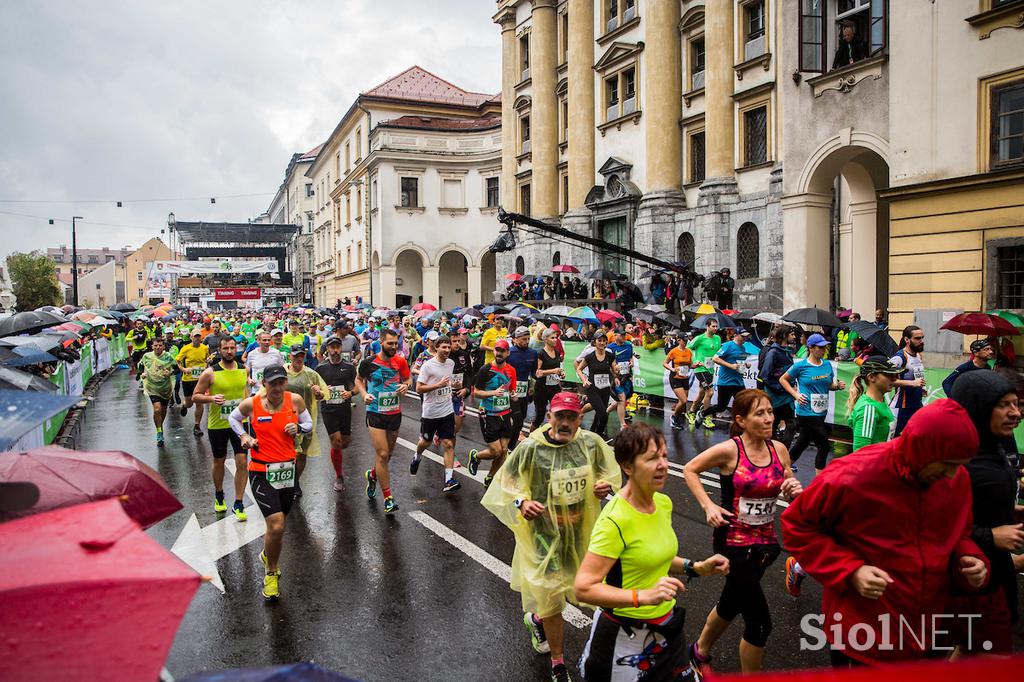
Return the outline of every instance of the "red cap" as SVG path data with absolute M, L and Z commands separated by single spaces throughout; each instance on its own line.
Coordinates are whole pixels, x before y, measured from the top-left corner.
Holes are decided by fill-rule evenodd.
M 494 346 L 495 350 L 500 348 L 506 350 L 510 350 L 510 345 L 506 339 L 500 339 L 495 342 Z
M 578 394 L 570 392 L 561 392 L 553 396 L 550 402 L 549 410 L 552 412 L 567 411 L 572 411 L 577 413 L 581 413 L 583 407 L 581 398 Z
M 551 325 L 550 329 L 557 331 L 560 331 L 560 328 L 558 324 L 556 323 Z

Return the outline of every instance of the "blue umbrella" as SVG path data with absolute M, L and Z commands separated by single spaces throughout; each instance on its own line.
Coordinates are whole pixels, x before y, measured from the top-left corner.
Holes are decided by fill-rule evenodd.
M 18 439 L 53 416 L 71 407 L 80 400 L 80 396 L 72 396 L 54 393 L 47 393 L 32 391 L 0 389 L 0 451 L 9 450 Z
M 18 367 L 44 363 L 54 363 L 60 361 L 56 357 L 47 352 L 41 350 L 34 346 L 21 346 L 13 348 L 13 356 L 1 363 L 11 367 Z
M 308 662 L 280 666 L 253 668 L 244 668 L 220 671 L 210 671 L 197 673 L 184 678 L 181 682 L 357 682 L 353 679 Z
M 492 305 L 483 308 L 481 312 L 486 315 L 494 313 L 500 314 L 507 313 L 509 309 L 505 307 L 496 305 Z

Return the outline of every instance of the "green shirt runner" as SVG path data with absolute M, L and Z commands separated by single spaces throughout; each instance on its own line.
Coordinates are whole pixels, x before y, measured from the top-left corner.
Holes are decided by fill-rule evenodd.
M 885 403 L 874 400 L 865 394 L 858 399 L 850 415 L 849 424 L 853 433 L 853 452 L 868 445 L 884 442 L 889 439 L 890 427 L 894 419 L 893 413 Z
M 144 388 L 147 394 L 169 399 L 173 392 L 174 383 L 173 378 L 177 368 L 174 354 L 163 352 L 158 358 L 152 350 L 143 356 L 140 363 L 143 367 L 144 377 Z
M 709 338 L 704 332 L 693 339 L 687 344 L 687 348 L 693 352 L 693 367 L 695 372 L 711 372 L 713 367 L 713 358 L 723 346 L 719 335 L 713 335 Z

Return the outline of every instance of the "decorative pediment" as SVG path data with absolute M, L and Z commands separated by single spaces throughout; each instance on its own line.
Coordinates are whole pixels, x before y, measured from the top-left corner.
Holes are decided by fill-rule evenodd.
M 607 49 L 602 57 L 594 64 L 594 69 L 600 72 L 614 67 L 618 65 L 634 59 L 644 48 L 644 43 L 640 41 L 636 43 L 615 42 Z
M 696 6 L 687 11 L 682 17 L 679 25 L 682 32 L 690 31 L 704 25 L 705 9 L 702 5 Z
M 599 170 L 599 174 L 604 178 L 604 184 L 595 186 L 591 189 L 586 198 L 585 203 L 588 207 L 593 208 L 597 206 L 623 202 L 632 203 L 638 202 L 642 194 L 638 186 L 629 180 L 632 165 L 616 157 L 609 157 Z
M 632 164 L 613 156 L 608 158 L 598 171 L 600 175 L 607 179 L 612 175 L 616 175 L 625 180 L 629 180 Z
M 531 107 L 532 103 L 532 98 L 528 95 L 521 95 L 514 100 L 513 107 L 514 111 L 520 111 Z

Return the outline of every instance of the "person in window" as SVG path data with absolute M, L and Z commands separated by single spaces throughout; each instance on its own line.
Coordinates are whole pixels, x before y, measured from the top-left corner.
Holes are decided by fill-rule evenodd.
M 833 60 L 832 69 L 836 69 L 844 67 L 866 58 L 870 55 L 867 45 L 858 37 L 855 26 L 848 24 L 843 26 L 842 31 L 842 37 L 840 43 Z

